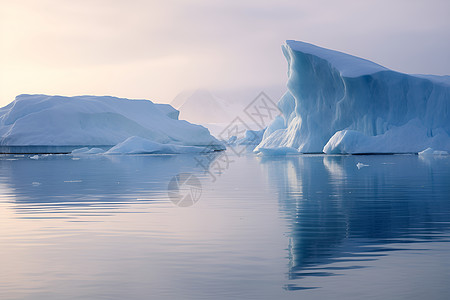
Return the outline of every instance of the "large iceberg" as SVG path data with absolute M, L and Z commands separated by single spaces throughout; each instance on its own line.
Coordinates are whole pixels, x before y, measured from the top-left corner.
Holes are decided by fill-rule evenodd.
M 262 152 L 266 149 L 283 148 L 293 148 L 302 153 L 354 154 L 359 153 L 417 153 L 430 147 L 437 150 L 450 151 L 450 76 L 410 75 L 393 71 L 370 61 L 343 53 L 296 41 L 287 41 L 282 50 L 288 62 L 288 76 L 287 91 L 277 104 L 283 115 L 282 125 L 278 120 L 269 126 L 255 152 Z
M 37 95 L 20 95 L 10 104 L 0 109 L 0 146 L 113 146 L 123 142 L 131 137 L 138 137 L 159 144 L 185 146 L 204 146 L 218 150 L 224 149 L 223 144 L 213 137 L 206 128 L 178 119 L 178 111 L 168 104 L 157 104 L 147 100 L 134 100 L 105 96 L 82 96 L 72 97 Z M 171 149 L 175 147 L 167 147 Z

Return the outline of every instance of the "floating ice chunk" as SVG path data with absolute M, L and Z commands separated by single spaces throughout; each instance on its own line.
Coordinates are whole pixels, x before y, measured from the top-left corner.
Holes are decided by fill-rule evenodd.
M 34 155 L 30 157 L 30 159 L 37 160 L 39 159 L 39 155 Z
M 323 148 L 323 152 L 329 154 L 351 154 L 374 153 L 417 153 L 431 144 L 446 147 L 450 147 L 450 139 L 447 133 L 443 130 L 435 130 L 431 137 L 429 132 L 418 119 L 413 119 L 406 124 L 400 127 L 393 127 L 382 134 L 373 136 L 369 136 L 357 131 L 351 130 L 345 130 L 339 131 L 334 134 Z
M 435 150 L 432 148 L 428 148 L 418 153 L 418 155 L 423 157 L 428 156 L 438 156 L 449 155 L 449 153 L 447 151 Z
M 210 152 L 214 151 L 214 148 L 208 147 L 184 146 L 180 145 L 168 144 L 163 144 L 152 141 L 139 137 L 133 136 L 120 143 L 113 147 L 105 153 L 106 155 L 121 154 L 174 154 L 191 153 Z
M 83 148 L 78 148 L 73 150 L 71 153 L 72 155 L 79 154 L 83 154 L 89 151 L 89 147 L 81 147 Z
M 369 165 L 359 162 L 356 164 L 356 165 L 358 169 L 360 169 L 364 167 L 368 167 Z
M 287 154 L 299 154 L 299 151 L 298 153 L 297 149 L 290 147 L 278 147 L 276 148 L 259 148 L 257 152 L 258 154 L 266 156 L 289 155 Z
M 88 147 L 84 147 L 82 148 L 76 149 L 71 152 L 71 154 L 75 156 L 82 155 L 90 155 L 101 154 L 105 152 L 106 151 L 100 148 L 94 148 L 96 147 L 89 149 Z

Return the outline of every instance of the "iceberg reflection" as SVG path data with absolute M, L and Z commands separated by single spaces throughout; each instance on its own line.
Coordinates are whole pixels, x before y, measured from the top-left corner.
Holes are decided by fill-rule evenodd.
M 273 157 L 263 157 L 261 162 L 271 183 L 278 191 L 280 209 L 287 221 L 289 228 L 289 280 L 312 276 L 333 276 L 337 270 L 360 268 L 365 267 L 364 261 L 374 260 L 393 251 L 408 249 L 408 244 L 441 239 L 443 235 L 449 232 L 450 198 L 450 159 L 434 159 L 424 160 L 414 155 L 344 156 L 304 155 L 281 158 Z M 297 289 L 303 288 L 290 284 L 285 289 Z M 332 263 L 345 263 L 338 267 Z M 366 166 L 358 169 L 357 164 Z

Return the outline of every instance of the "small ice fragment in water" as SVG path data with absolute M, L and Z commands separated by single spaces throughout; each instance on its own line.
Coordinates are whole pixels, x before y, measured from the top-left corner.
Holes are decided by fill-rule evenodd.
M 30 157 L 30 159 L 34 159 L 35 160 L 39 159 L 39 155 L 34 155 Z
M 358 169 L 360 169 L 364 167 L 368 167 L 369 165 L 361 163 L 362 162 L 358 162 L 356 165 Z
M 418 154 L 420 157 L 431 156 L 438 156 L 446 155 L 450 154 L 446 151 L 438 150 L 436 150 L 432 148 L 428 148 L 424 150 L 418 153 Z

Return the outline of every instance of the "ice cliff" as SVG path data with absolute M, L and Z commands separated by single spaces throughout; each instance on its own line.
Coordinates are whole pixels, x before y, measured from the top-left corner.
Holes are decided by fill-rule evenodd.
M 188 146 L 210 146 L 216 149 L 224 149 L 223 145 L 211 135 L 206 128 L 178 119 L 178 111 L 168 104 L 157 104 L 147 100 L 134 100 L 105 96 L 82 96 L 72 97 L 37 95 L 18 95 L 15 100 L 8 105 L 0 109 L 0 146 L 23 146 L 42 145 L 65 146 L 70 145 L 99 146 L 112 146 L 120 143 L 131 137 L 139 137 L 160 144 Z
M 282 48 L 288 63 L 288 76 L 287 91 L 278 104 L 283 116 L 283 122 L 277 120 L 268 127 L 261 142 L 254 151 L 263 152 L 267 149 L 292 149 L 302 153 L 377 153 L 416 153 L 429 148 L 450 152 L 450 76 L 410 75 L 393 71 L 367 60 L 339 52 L 296 41 L 287 41 Z

